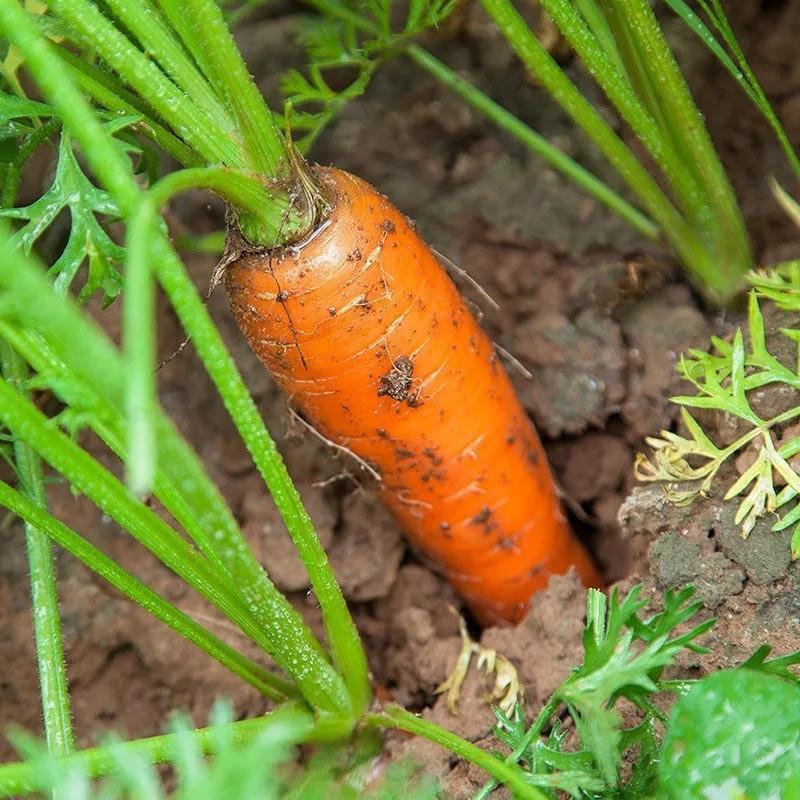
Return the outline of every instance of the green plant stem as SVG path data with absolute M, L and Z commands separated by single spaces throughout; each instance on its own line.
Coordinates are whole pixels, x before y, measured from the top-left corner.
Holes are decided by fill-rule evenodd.
M 410 58 L 502 129 L 516 138 L 594 198 L 605 205 L 626 221 L 641 234 L 647 238 L 655 240 L 659 238 L 659 229 L 656 224 L 607 185 L 500 105 L 418 45 L 410 45 L 406 52 Z
M 183 7 L 188 11 L 189 23 L 204 43 L 206 62 L 213 71 L 212 84 L 220 90 L 228 107 L 233 111 L 246 150 L 249 156 L 248 165 L 257 172 L 277 178 L 284 179 L 289 177 L 289 161 L 287 146 L 232 37 L 216 0 L 184 0 Z
M 155 430 L 157 414 L 157 384 L 155 367 L 156 343 L 155 289 L 151 269 L 153 253 L 152 244 L 156 221 L 155 209 L 145 195 L 135 214 L 131 217 L 126 230 L 126 251 L 123 292 L 122 325 L 123 352 L 128 374 L 125 409 L 128 424 L 125 457 L 127 483 L 132 492 L 143 498 L 151 488 L 157 461 Z
M 606 18 L 597 0 L 574 0 L 576 6 L 598 43 L 618 70 L 624 75 L 625 68 L 615 40 Z
M 86 94 L 106 109 L 112 112 L 141 117 L 136 126 L 141 126 L 148 137 L 183 166 L 190 167 L 201 165 L 203 158 L 159 123 L 155 118 L 154 112 L 121 85 L 114 77 L 82 59 L 64 47 L 54 48 L 60 58 L 67 66 L 74 80 Z
M 279 662 L 292 658 L 290 652 L 298 640 L 307 644 L 297 648 L 296 671 L 308 672 L 318 665 L 321 669 L 319 695 L 331 681 L 336 682 L 311 635 L 282 596 L 269 584 L 268 610 L 260 615 L 260 625 L 254 622 L 251 608 L 239 598 L 235 586 L 225 574 L 222 579 L 179 537 L 145 506 L 126 496 L 124 487 L 69 439 L 55 430 L 32 405 L 14 401 L 13 392 L 0 384 L 0 396 L 5 396 L 4 416 L 9 427 L 16 428 L 20 425 L 45 448 L 47 458 L 53 461 L 55 467 L 68 476 L 76 487 L 83 490 L 145 546 L 234 622 Z M 278 641 L 277 650 L 273 647 L 276 637 Z M 306 675 L 306 684 L 312 680 Z
M 229 115 L 228 110 L 220 101 L 203 75 L 199 72 L 174 35 L 164 23 L 157 8 L 148 0 L 108 0 L 108 6 L 117 17 L 136 37 L 144 50 L 152 54 L 164 70 L 192 101 L 212 115 L 219 125 L 230 134 L 235 131 L 235 126 Z
M 197 253 L 211 255 L 219 257 L 223 253 L 225 245 L 225 230 L 217 230 L 203 234 L 193 234 L 187 233 L 176 236 L 175 245 L 176 249 L 182 253 Z
M 156 416 L 156 374 L 154 368 L 156 345 L 155 295 L 152 278 L 153 240 L 159 233 L 157 226 L 158 212 L 175 195 L 188 189 L 203 188 L 215 191 L 239 208 L 257 214 L 265 197 L 264 184 L 241 171 L 222 167 L 199 167 L 171 173 L 148 190 L 130 220 L 126 237 L 127 246 L 125 270 L 122 332 L 128 378 L 126 385 L 126 412 L 129 421 L 126 454 L 129 487 L 137 495 L 143 496 L 151 488 L 156 462 L 156 452 L 154 428 Z
M 108 20 L 90 0 L 51 0 L 51 9 L 74 30 L 79 38 L 92 46 L 122 78 L 142 96 L 146 97 L 162 118 L 170 124 L 176 134 L 211 163 L 222 162 L 232 166 L 243 167 L 247 165 L 237 144 L 225 131 L 223 127 L 217 127 L 213 116 L 197 105 L 161 72 L 158 66 L 133 45 L 131 41 Z
M 190 169 L 172 173 L 153 186 L 143 197 L 128 226 L 123 312 L 123 342 L 129 379 L 126 383 L 126 410 L 128 421 L 126 460 L 129 486 L 135 494 L 144 495 L 151 487 L 156 464 L 155 425 L 157 388 L 154 367 L 156 348 L 155 296 L 151 268 L 153 239 L 158 233 L 156 226 L 157 214 L 173 195 L 190 188 L 209 188 L 217 191 L 233 203 L 256 214 L 264 198 L 263 185 L 240 171 L 231 171 L 222 166 Z
M 166 204 L 176 195 L 190 189 L 205 189 L 216 193 L 234 207 L 254 216 L 263 208 L 269 197 L 269 192 L 264 178 L 251 171 L 220 166 L 190 168 L 170 173 L 161 179 L 148 190 L 149 201 L 156 211 Z M 281 224 L 275 224 L 268 230 L 264 228 L 265 233 L 275 241 L 280 236 Z
M 203 302 L 180 262 L 171 250 L 164 248 L 155 261 L 156 275 L 198 352 L 228 411 L 272 496 L 309 575 L 312 587 L 321 607 L 335 664 L 346 683 L 356 716 L 368 705 L 370 694 L 366 657 L 356 628 L 322 546 L 272 437 L 267 430 L 249 393 Z
M 0 382 L 0 417 L 11 432 L 23 440 L 71 482 L 75 489 L 84 493 L 163 563 L 235 622 L 242 616 L 240 604 L 236 602 L 232 589 L 211 570 L 204 559 L 171 528 L 146 506 L 136 500 L 117 479 L 67 436 L 59 431 L 30 401 L 20 395 L 8 383 Z
M 752 102 L 758 105 L 758 98 L 742 72 L 708 27 L 684 0 L 664 0 L 667 4 L 701 40 L 703 43 L 735 80 Z
M 657 123 L 647 105 L 637 95 L 633 85 L 631 71 L 621 71 L 589 28 L 570 0 L 543 0 L 543 6 L 572 47 L 586 65 L 606 95 L 643 144 L 647 151 L 670 181 L 678 198 L 689 204 L 694 208 L 702 206 L 703 198 L 698 196 L 697 187 L 693 176 L 677 154 L 670 148 L 663 131 Z M 509 38 L 510 43 L 517 49 L 515 42 Z M 528 68 L 535 69 L 530 63 Z
M 507 786 L 515 798 L 522 800 L 549 800 L 543 792 L 527 783 L 523 772 L 517 767 L 503 761 L 453 733 L 407 711 L 399 706 L 391 705 L 384 708 L 382 713 L 367 714 L 364 720 L 367 725 L 383 728 L 392 728 L 406 731 L 430 740 L 483 769 L 499 782 Z
M 32 526 L 77 558 L 87 567 L 102 577 L 118 590 L 238 676 L 265 696 L 276 701 L 298 696 L 295 687 L 264 669 L 232 648 L 134 577 L 77 533 L 64 525 L 18 492 L 0 480 L 0 504 L 25 520 L 28 526 Z M 68 751 L 59 752 L 51 749 L 55 755 L 66 755 Z
M 75 745 L 68 680 L 64 655 L 55 560 L 51 543 L 33 520 L 25 520 L 25 531 L 30 577 L 32 606 L 42 709 L 46 741 L 50 755 L 58 757 L 70 754 Z M 46 514 L 47 501 L 41 462 L 36 453 L 21 440 L 15 438 L 13 445 L 14 461 L 23 500 L 40 513 Z M 16 202 L 22 167 L 39 146 L 58 130 L 61 121 L 54 118 L 43 123 L 24 140 L 14 162 L 9 165 L 8 181 L 0 198 L 0 208 L 13 206 Z M 0 370 L 3 379 L 24 396 L 28 397 L 28 366 L 14 349 L 0 341 Z M 59 800 L 60 794 L 53 792 L 54 800 Z
M 183 0 L 156 0 L 157 3 L 172 29 L 177 33 L 186 49 L 190 54 L 211 85 L 214 85 L 215 73 L 208 55 L 202 30 L 195 26 L 190 16 L 186 14 Z
M 75 741 L 72 726 L 69 690 L 64 658 L 54 557 L 51 545 L 47 537 L 34 521 L 26 519 L 25 529 L 30 575 L 34 630 L 36 644 L 42 706 L 48 750 L 54 756 L 68 755 L 74 748 Z M 20 487 L 27 496 L 19 498 L 40 514 L 45 515 L 46 500 L 41 463 L 36 453 L 22 440 L 14 438 L 14 456 Z M 17 392 L 27 393 L 27 366 L 17 353 L 5 344 L 0 343 L 0 357 L 3 380 L 14 386 Z
M 685 263 L 691 274 L 717 298 L 727 298 L 735 288 L 720 278 L 716 264 L 691 228 L 635 156 L 564 73 L 532 33 L 526 23 L 508 0 L 482 0 L 483 5 L 527 67 L 533 72 L 552 96 L 594 142 L 641 200 Z
M 203 755 L 214 755 L 217 737 L 221 729 L 210 727 L 196 730 L 141 739 L 81 751 L 60 761 L 58 765 L 66 771 L 72 767 L 81 769 L 93 777 L 101 777 L 115 771 L 120 758 L 137 756 L 152 764 L 165 763 L 173 758 L 181 741 L 181 737 L 192 736 Z M 319 727 L 310 713 L 299 705 L 287 704 L 263 717 L 234 723 L 224 726 L 237 744 L 245 744 L 272 728 L 282 731 L 282 738 L 298 743 L 316 740 L 321 735 Z M 0 797 L 12 797 L 35 792 L 37 788 L 36 764 L 26 763 L 16 763 L 0 766 Z
M 699 218 L 700 235 L 707 240 L 717 263 L 717 271 L 721 282 L 726 282 L 734 291 L 740 287 L 744 273 L 752 267 L 752 259 L 745 229 L 734 193 L 718 157 L 702 117 L 696 106 L 675 58 L 665 38 L 648 0 L 601 0 L 607 10 L 612 27 L 628 43 L 628 49 L 640 65 L 635 71 L 652 84 L 653 101 L 649 104 L 652 112 L 657 108 L 665 121 L 660 125 L 670 137 L 674 151 L 691 170 L 711 213 L 708 219 Z
M 765 93 L 762 86 L 749 64 L 719 0 L 710 0 L 711 7 L 707 6 L 706 1 L 702 3 L 733 55 L 746 80 L 741 83 L 742 87 L 752 93 L 751 98 L 756 104 L 771 127 L 778 141 L 798 180 L 800 180 L 800 156 L 793 146 Z M 706 44 L 710 46 L 706 38 L 702 37 Z M 668 3 L 674 7 L 672 1 Z
M 57 352 L 29 326 L 22 331 L 0 320 L 0 336 L 10 343 L 34 368 L 45 385 L 57 387 L 59 399 L 74 408 L 92 409 L 86 421 L 117 456 L 124 459 L 126 436 L 126 418 L 117 406 L 102 392 L 109 388 L 106 383 L 98 384 L 91 370 L 80 371 L 80 367 L 92 362 L 100 365 L 99 372 L 117 388 L 116 396 L 121 396 L 123 362 L 119 359 L 106 360 L 105 343 L 89 325 L 77 325 L 77 339 L 82 343 L 79 352 L 70 347 L 69 337 L 57 336 L 56 331 L 71 330 L 72 316 L 59 313 L 61 304 L 47 300 L 54 308 L 45 310 L 44 316 L 53 319 L 53 325 L 47 332 L 61 349 Z M 195 454 L 180 437 L 165 416 L 159 412 L 157 423 L 157 436 L 163 456 L 156 471 L 155 492 L 158 499 L 205 553 L 215 560 L 210 540 L 217 541 L 222 548 L 231 549 L 241 546 L 240 534 L 231 514 L 205 474 Z M 249 633 L 256 643 L 260 638 Z M 23 324 L 31 325 L 29 317 Z M 224 578 L 228 572 L 221 570 Z

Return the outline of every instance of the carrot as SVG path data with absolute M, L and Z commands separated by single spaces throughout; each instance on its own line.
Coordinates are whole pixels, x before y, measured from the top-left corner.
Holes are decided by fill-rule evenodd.
M 338 170 L 317 168 L 315 177 L 333 205 L 329 216 L 305 242 L 270 253 L 244 253 L 227 268 L 226 282 L 233 313 L 252 348 L 289 396 L 294 407 L 328 439 L 354 453 L 380 475 L 380 493 L 414 545 L 439 566 L 482 623 L 517 622 L 525 615 L 532 593 L 546 586 L 549 576 L 575 567 L 586 585 L 600 585 L 601 580 L 589 557 L 567 527 L 542 446 L 487 336 L 481 330 L 451 280 L 405 216 L 364 181 Z

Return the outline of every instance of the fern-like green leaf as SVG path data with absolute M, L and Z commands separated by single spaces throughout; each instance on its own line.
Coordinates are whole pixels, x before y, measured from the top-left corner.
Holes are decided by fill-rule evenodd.
M 13 241 L 28 254 L 63 211 L 68 210 L 70 215 L 70 230 L 65 246 L 50 268 L 56 292 L 64 296 L 68 293 L 84 262 L 88 265 L 87 279 L 78 296 L 81 302 L 96 290 L 102 290 L 106 304 L 110 303 L 121 291 L 121 279 L 116 267 L 124 260 L 124 249 L 111 239 L 100 220 L 104 222 L 120 218 L 119 210 L 107 192 L 98 188 L 83 172 L 75 155 L 70 137 L 67 133 L 62 133 L 58 153 L 58 163 L 52 184 L 43 195 L 26 207 L 0 210 L 0 215 L 25 222 L 14 234 Z M 117 125 L 130 125 L 131 119 L 117 121 Z

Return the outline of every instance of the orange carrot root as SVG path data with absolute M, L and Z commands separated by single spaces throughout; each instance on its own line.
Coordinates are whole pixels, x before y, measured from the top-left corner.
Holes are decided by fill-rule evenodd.
M 517 622 L 525 615 L 532 593 L 546 586 L 549 577 L 575 567 L 586 585 L 602 585 L 594 564 L 568 528 L 540 442 L 494 350 L 441 265 L 404 215 L 365 182 L 336 169 L 317 169 L 316 177 L 335 202 L 329 218 L 305 243 L 273 253 L 246 254 L 229 266 L 226 278 L 233 313 L 250 344 L 298 409 L 325 437 L 354 452 L 380 474 L 382 498 L 400 522 L 413 544 L 439 566 L 482 623 Z

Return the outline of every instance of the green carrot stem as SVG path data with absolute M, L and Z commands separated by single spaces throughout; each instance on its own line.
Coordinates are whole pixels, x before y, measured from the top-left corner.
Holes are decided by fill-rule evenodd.
M 59 398 L 70 405 L 80 405 L 94 409 L 87 423 L 120 459 L 124 456 L 127 433 L 125 418 L 113 404 L 95 390 L 90 379 L 71 370 L 66 363 L 97 363 L 102 374 L 113 379 L 121 370 L 104 361 L 103 348 L 98 348 L 92 328 L 83 329 L 78 325 L 77 337 L 82 343 L 79 353 L 73 354 L 68 347 L 56 353 L 43 338 L 29 329 L 21 330 L 0 321 L 0 335 L 25 357 L 45 382 L 51 382 L 59 386 Z M 219 540 L 220 547 L 229 548 L 239 534 L 233 519 L 200 466 L 196 455 L 180 438 L 172 426 L 161 416 L 158 421 L 157 434 L 162 453 L 155 476 L 155 495 L 195 541 L 204 547 L 204 537 Z M 241 607 L 235 622 L 250 639 L 264 649 L 265 645 L 261 626 Z M 59 336 L 58 331 L 74 330 L 69 321 L 55 310 L 52 334 L 59 345 L 63 345 L 65 337 Z M 278 685 L 285 694 L 297 694 L 289 685 L 282 681 Z M 208 528 L 212 529 L 217 536 L 208 537 Z M 58 309 L 60 305 L 56 299 L 53 308 Z
M 191 55 L 194 61 L 211 85 L 215 85 L 215 73 L 205 45 L 205 37 L 202 30 L 196 26 L 190 16 L 186 14 L 185 6 L 182 0 L 156 0 L 157 3 L 172 29 L 180 38 L 185 48 Z
M 144 495 L 150 488 L 155 470 L 156 456 L 154 421 L 156 417 L 156 381 L 154 367 L 156 344 L 155 296 L 151 271 L 153 256 L 153 240 L 159 233 L 156 223 L 158 210 L 174 195 L 191 188 L 208 188 L 216 191 L 238 207 L 256 216 L 266 197 L 264 184 L 242 172 L 219 167 L 189 169 L 171 173 L 156 184 L 144 195 L 136 212 L 131 216 L 126 235 L 127 250 L 126 255 L 122 331 L 128 375 L 126 386 L 126 408 L 129 423 L 126 462 L 129 486 L 137 495 Z
M 162 119 L 168 122 L 176 134 L 211 163 L 221 162 L 242 168 L 246 163 L 236 142 L 215 121 L 212 115 L 196 104 L 182 91 L 104 15 L 91 0 L 51 0 L 51 8 L 71 28 L 75 30 L 78 37 L 92 46 L 114 71 L 140 95 L 147 98 Z M 74 137 L 80 141 L 77 130 Z M 87 159 L 92 154 L 87 151 Z
M 716 152 L 703 119 L 695 104 L 682 73 L 647 0 L 621 0 L 614 2 L 602 0 L 609 11 L 609 18 L 628 44 L 627 50 L 638 65 L 636 72 L 650 87 L 650 108 L 658 111 L 662 127 L 672 144 L 672 150 L 691 171 L 709 214 L 693 222 L 716 262 L 717 284 L 727 285 L 730 295 L 740 286 L 745 272 L 752 267 L 752 258 L 746 232 L 735 195 Z
M 772 129 L 780 145 L 798 180 L 800 180 L 800 156 L 788 137 L 784 128 L 767 97 L 760 82 L 751 68 L 730 24 L 719 0 L 709 0 L 710 6 L 705 2 L 702 3 L 732 54 L 745 78 L 739 83 L 759 108 Z M 706 37 L 700 37 L 713 51 L 713 46 Z M 675 0 L 667 0 L 671 6 L 679 5 Z
M 618 51 L 627 70 L 621 71 L 600 45 L 582 17 L 577 13 L 571 0 L 543 0 L 543 6 L 584 63 L 614 106 L 642 143 L 650 156 L 668 179 L 678 202 L 684 210 L 688 210 L 699 220 L 708 202 L 702 194 L 689 165 L 682 160 L 680 153 L 672 148 L 669 138 L 669 131 L 660 126 L 654 117 L 647 91 L 653 88 L 645 79 L 648 73 L 631 61 L 629 42 L 621 32 L 617 32 L 616 40 Z M 637 87 L 645 96 L 645 102 L 636 91 Z M 660 113 L 663 109 L 658 105 L 655 110 Z M 630 57 L 626 63 L 624 56 Z
M 276 124 L 243 59 L 227 26 L 218 3 L 213 0 L 184 0 L 183 6 L 196 36 L 202 37 L 205 53 L 205 62 L 213 72 L 212 84 L 218 89 L 235 116 L 248 158 L 248 164 L 252 169 L 274 178 L 285 179 L 291 175 L 288 146 Z
M 137 211 L 131 218 L 126 231 L 126 251 L 123 294 L 122 326 L 124 357 L 129 375 L 126 384 L 126 416 L 128 424 L 126 454 L 126 474 L 128 486 L 134 494 L 143 498 L 151 488 L 157 460 L 155 432 L 155 422 L 157 411 L 155 359 L 156 355 L 155 289 L 151 269 L 153 255 L 152 240 L 155 234 L 156 215 L 152 205 L 144 198 Z
M 66 756 L 73 750 L 75 743 L 71 714 L 71 707 L 63 647 L 55 564 L 51 544 L 35 518 L 27 517 L 24 522 L 30 572 L 34 633 L 36 645 L 42 707 L 48 750 L 53 756 Z M 14 440 L 14 458 L 21 489 L 27 496 L 18 495 L 21 501 L 34 512 L 33 517 L 45 516 L 46 499 L 41 463 L 35 451 L 19 438 Z M 19 393 L 27 394 L 28 367 L 15 351 L 0 341 L 0 357 L 3 379 Z
M 517 764 L 525 752 L 535 739 L 541 735 L 542 731 L 558 708 L 560 701 L 557 697 L 553 697 L 539 712 L 535 720 L 517 746 L 505 759 L 505 764 Z M 475 796 L 472 800 L 486 800 L 498 785 L 497 779 L 491 778 Z
M 203 164 L 203 158 L 156 120 L 157 114 L 137 97 L 123 88 L 121 84 L 110 74 L 77 56 L 66 48 L 53 46 L 59 57 L 69 69 L 72 78 L 85 94 L 109 111 L 142 118 L 133 127 L 141 127 L 148 137 L 183 166 L 190 167 Z
M 190 99 L 213 116 L 220 126 L 231 135 L 235 130 L 235 125 L 229 114 L 228 110 L 215 93 L 203 74 L 198 70 L 178 39 L 165 23 L 155 5 L 148 0 L 108 0 L 108 6 L 121 22 L 134 34 L 145 51 L 151 53 L 179 88 L 183 90 Z

